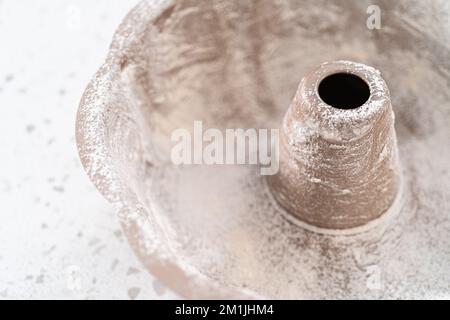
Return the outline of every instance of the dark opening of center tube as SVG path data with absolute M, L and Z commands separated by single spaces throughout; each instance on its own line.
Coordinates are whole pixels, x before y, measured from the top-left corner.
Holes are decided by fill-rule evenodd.
M 370 93 L 370 89 L 367 83 L 359 77 L 355 75 L 347 73 L 337 73 L 328 76 L 321 81 L 318 88 L 318 92 L 321 99 L 330 106 L 340 109 L 354 109 L 361 106 L 369 99 Z

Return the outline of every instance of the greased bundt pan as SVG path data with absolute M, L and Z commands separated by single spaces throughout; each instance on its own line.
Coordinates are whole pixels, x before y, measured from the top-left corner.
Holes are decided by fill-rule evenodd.
M 211 0 L 189 1 L 149 1 L 141 3 L 128 14 L 116 33 L 106 60 L 86 89 L 80 104 L 76 125 L 77 143 L 81 160 L 89 176 L 100 191 L 116 208 L 130 244 L 147 269 L 172 289 L 188 298 L 276 298 L 298 299 L 387 298 L 450 298 L 450 292 L 450 4 L 446 1 L 231 1 Z M 258 166 L 232 165 L 176 165 L 171 161 L 172 131 L 181 128 L 192 131 L 194 121 L 202 121 L 204 128 L 280 128 L 279 173 L 269 176 L 261 175 Z M 351 96 L 363 99 L 350 107 L 334 106 L 336 93 L 353 86 L 358 90 Z M 378 5 L 381 13 L 381 29 L 367 28 L 368 5 Z

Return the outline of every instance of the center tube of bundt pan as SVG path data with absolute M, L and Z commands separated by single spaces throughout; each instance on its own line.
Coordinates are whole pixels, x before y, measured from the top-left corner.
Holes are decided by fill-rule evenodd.
M 303 78 L 283 121 L 280 142 L 280 168 L 278 174 L 269 177 L 269 185 L 276 200 L 283 208 L 301 221 L 319 228 L 332 229 L 346 229 L 361 226 L 380 217 L 387 212 L 396 196 L 399 185 L 399 170 L 397 144 L 394 126 L 394 117 L 388 89 L 379 71 L 366 65 L 345 61 L 337 61 L 323 64 Z

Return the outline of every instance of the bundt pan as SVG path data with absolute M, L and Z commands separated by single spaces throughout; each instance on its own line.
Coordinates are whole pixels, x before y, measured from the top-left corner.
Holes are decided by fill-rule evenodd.
M 117 209 L 122 226 L 132 247 L 146 268 L 173 290 L 188 298 L 341 299 L 345 298 L 436 299 L 450 298 L 450 3 L 446 1 L 249 1 L 229 0 L 163 1 L 148 0 L 141 3 L 128 14 L 116 33 L 106 60 L 86 89 L 80 104 L 76 125 L 77 143 L 81 160 L 89 176 L 100 191 Z M 202 121 L 203 128 L 253 128 L 280 129 L 279 170 L 275 175 L 261 175 L 260 167 L 253 165 L 176 165 L 171 161 L 172 133 L 180 128 L 193 132 L 194 121 Z M 349 90 L 354 100 L 340 106 L 332 96 Z M 380 19 L 375 28 L 369 26 L 371 15 L 379 9 Z

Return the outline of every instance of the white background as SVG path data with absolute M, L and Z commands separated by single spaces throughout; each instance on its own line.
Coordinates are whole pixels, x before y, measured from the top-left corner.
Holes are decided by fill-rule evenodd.
M 128 245 L 120 229 L 118 220 L 112 209 L 93 186 L 83 171 L 76 150 L 74 134 L 74 123 L 78 103 L 85 87 L 105 57 L 113 34 L 122 19 L 138 0 L 37 0 L 0 0 L 0 295 L 0 299 L 135 299 L 153 299 L 176 298 L 161 283 L 144 270 Z

